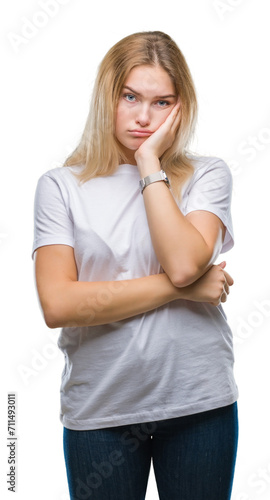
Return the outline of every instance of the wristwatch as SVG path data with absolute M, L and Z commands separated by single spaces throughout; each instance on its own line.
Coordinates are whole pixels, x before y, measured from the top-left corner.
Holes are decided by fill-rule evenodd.
M 164 181 L 166 185 L 169 189 L 170 185 L 170 183 L 168 178 L 164 170 L 160 170 L 160 171 L 154 173 L 147 176 L 139 181 L 141 192 L 142 194 L 144 190 L 149 184 L 160 181 Z

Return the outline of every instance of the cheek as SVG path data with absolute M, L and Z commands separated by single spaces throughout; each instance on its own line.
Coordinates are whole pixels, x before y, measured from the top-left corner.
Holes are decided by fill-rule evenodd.
M 165 122 L 165 121 L 169 115 L 172 109 L 173 108 L 169 108 L 169 109 L 164 110 L 161 117 L 160 118 L 160 125 Z
M 120 105 L 119 105 L 116 112 L 116 123 L 115 121 L 116 127 L 116 133 L 118 130 L 118 132 L 124 129 L 125 128 L 125 124 L 127 120 L 127 114 L 124 108 Z
M 169 115 L 171 111 L 171 107 L 170 109 L 162 110 L 154 110 L 151 117 L 152 126 L 152 130 L 155 131 L 163 124 Z
M 119 105 L 117 111 L 117 117 L 118 123 L 121 120 L 127 120 L 130 115 L 130 110 L 123 104 L 121 105 Z

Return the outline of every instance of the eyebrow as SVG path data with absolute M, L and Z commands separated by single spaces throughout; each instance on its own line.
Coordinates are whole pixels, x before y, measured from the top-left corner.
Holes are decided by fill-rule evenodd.
M 176 95 L 170 94 L 169 95 L 161 96 L 155 96 L 154 99 L 157 98 L 163 99 L 168 98 L 176 98 Z M 124 86 L 124 89 L 128 89 L 129 90 L 135 94 L 139 96 L 143 95 L 141 94 L 130 87 L 128 86 Z

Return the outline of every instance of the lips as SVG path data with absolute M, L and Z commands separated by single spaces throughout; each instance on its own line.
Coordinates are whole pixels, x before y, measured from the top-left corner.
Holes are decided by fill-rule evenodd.
M 150 136 L 153 132 L 149 130 L 143 129 L 137 129 L 133 130 L 129 130 L 129 133 L 134 136 L 137 137 L 143 137 Z

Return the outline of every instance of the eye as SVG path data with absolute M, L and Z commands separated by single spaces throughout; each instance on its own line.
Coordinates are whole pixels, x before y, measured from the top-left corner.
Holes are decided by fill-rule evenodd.
M 159 103 L 157 104 L 161 107 L 166 107 L 171 104 L 169 101 L 161 100 L 156 102 Z
M 136 98 L 135 95 L 131 94 L 124 94 L 123 97 L 129 102 L 134 102 Z

